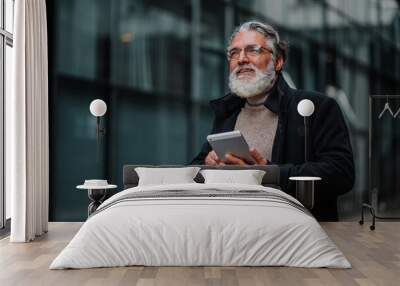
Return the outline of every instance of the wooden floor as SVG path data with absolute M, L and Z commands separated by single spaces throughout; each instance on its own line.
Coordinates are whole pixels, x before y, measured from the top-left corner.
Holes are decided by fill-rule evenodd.
M 66 285 L 70 286 L 79 285 L 138 285 L 142 286 L 159 285 L 175 286 L 182 285 L 225 285 L 229 286 L 238 285 L 327 285 L 400 285 L 400 222 L 379 222 L 375 231 L 370 231 L 367 225 L 361 226 L 356 222 L 341 222 L 337 223 L 322 223 L 323 227 L 350 261 L 354 268 L 348 270 L 336 269 L 314 269 L 279 267 L 131 267 L 109 268 L 78 270 L 48 270 L 49 264 L 79 229 L 82 223 L 50 223 L 48 234 L 31 243 L 23 244 L 9 243 L 8 237 L 0 241 L 0 285 Z

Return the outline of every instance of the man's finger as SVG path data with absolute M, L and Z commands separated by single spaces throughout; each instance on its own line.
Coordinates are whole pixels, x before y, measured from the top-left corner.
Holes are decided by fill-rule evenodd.
M 219 164 L 219 160 L 220 161 L 215 151 L 213 150 L 209 152 L 206 157 L 204 161 L 206 165 L 215 165 Z
M 226 154 L 225 157 L 225 163 L 236 165 L 241 165 L 243 166 L 247 164 L 241 159 L 236 157 L 231 154 Z
M 219 161 L 219 159 L 215 151 L 211 151 L 210 154 L 211 158 L 215 161 Z
M 216 161 L 213 159 L 212 159 L 210 155 L 208 155 L 205 160 L 205 164 L 208 165 L 217 165 L 217 161 Z
M 207 161 L 206 164 L 207 165 L 213 165 L 211 166 L 217 165 L 217 162 L 211 159 Z
M 254 148 L 251 148 L 250 150 L 250 154 L 251 154 L 256 163 L 257 164 L 262 165 L 266 165 L 267 163 L 266 159 L 262 157 L 260 153 Z

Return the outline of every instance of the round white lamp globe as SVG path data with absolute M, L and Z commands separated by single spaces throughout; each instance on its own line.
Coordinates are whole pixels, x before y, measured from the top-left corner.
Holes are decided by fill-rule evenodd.
M 90 105 L 90 112 L 91 112 L 93 116 L 99 117 L 103 116 L 106 112 L 107 111 L 107 107 L 106 103 L 102 100 L 100 99 L 96 99 L 92 101 Z
M 312 101 L 307 99 L 302 99 L 298 104 L 297 108 L 298 112 L 301 116 L 306 117 L 311 116 L 314 112 L 314 105 Z

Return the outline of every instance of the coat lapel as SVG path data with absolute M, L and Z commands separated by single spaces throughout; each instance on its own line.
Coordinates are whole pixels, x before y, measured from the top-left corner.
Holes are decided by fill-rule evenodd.
M 275 136 L 272 151 L 271 159 L 272 163 L 283 163 L 285 155 L 284 153 L 286 141 L 287 123 L 287 116 L 288 94 L 290 91 L 289 87 L 281 76 L 279 76 L 277 83 L 275 87 L 270 96 L 266 99 L 265 106 L 273 112 L 278 114 L 278 125 Z

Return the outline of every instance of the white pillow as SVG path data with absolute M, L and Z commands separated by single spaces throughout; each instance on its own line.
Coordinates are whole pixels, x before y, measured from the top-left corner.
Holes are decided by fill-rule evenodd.
M 204 178 L 206 183 L 229 183 L 244 184 L 257 185 L 261 185 L 263 177 L 266 172 L 262 170 L 223 170 L 208 169 L 200 171 L 200 172 Z
M 138 187 L 139 186 L 157 185 L 174 184 L 195 183 L 193 179 L 195 178 L 200 169 L 199 167 L 193 167 L 171 168 L 166 167 L 164 168 L 156 168 L 136 167 L 135 170 L 139 177 Z

